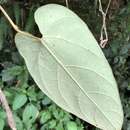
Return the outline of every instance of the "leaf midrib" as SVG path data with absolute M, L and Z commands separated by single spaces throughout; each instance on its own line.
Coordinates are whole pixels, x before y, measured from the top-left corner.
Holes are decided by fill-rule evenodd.
M 104 112 L 102 112 L 100 108 L 89 96 L 89 94 L 88 96 L 82 87 L 81 87 L 79 83 L 77 83 L 77 82 L 73 76 L 71 74 L 65 67 L 62 63 L 55 55 L 50 49 L 47 45 L 47 42 L 42 38 L 41 37 L 41 42 L 43 45 L 49 52 L 54 58 L 57 62 L 65 71 L 76 84 L 81 90 L 88 98 L 94 105 L 95 103 L 95 105 L 98 109 L 110 123 L 112 126 L 113 127 L 115 128 L 111 121 L 105 116 Z M 44 43 L 46 44 L 43 44 Z

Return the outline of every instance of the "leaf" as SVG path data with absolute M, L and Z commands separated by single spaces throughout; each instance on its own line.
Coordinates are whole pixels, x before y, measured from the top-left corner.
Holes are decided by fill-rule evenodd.
M 29 98 L 29 100 L 33 101 L 37 101 L 37 97 L 36 99 L 37 93 L 36 94 L 35 90 L 34 86 L 30 86 L 27 91 L 27 94 Z
M 2 80 L 5 81 L 9 81 L 13 79 L 15 75 L 16 76 L 19 75 L 23 72 L 23 68 L 20 66 L 14 66 L 10 68 L 6 68 L 8 69 L 2 71 Z
M 45 105 L 45 106 L 50 104 L 51 102 L 51 101 L 46 95 L 42 101 L 42 104 Z
M 18 95 L 16 95 L 15 99 L 14 97 L 13 106 L 13 110 L 16 110 L 20 108 L 27 102 L 27 98 L 26 95 L 22 94 Z
M 14 115 L 14 119 L 16 124 L 17 129 L 19 130 L 23 130 L 23 124 L 20 118 L 16 115 Z
M 32 123 L 35 121 L 39 113 L 39 112 L 36 107 L 32 104 L 28 105 L 27 105 L 23 112 L 23 121 L 25 124 Z
M 43 124 L 49 120 L 50 118 L 51 120 L 51 113 L 48 111 L 44 111 L 41 115 L 40 123 Z
M 31 130 L 32 126 L 33 128 L 33 123 L 34 123 L 38 116 L 39 112 L 37 108 L 38 107 L 36 107 L 32 104 L 28 104 L 30 105 L 27 105 L 23 112 L 23 116 L 22 116 L 24 124 L 25 124 L 27 130 Z
M 37 84 L 45 94 L 49 96 L 52 100 L 65 110 L 74 114 L 80 118 L 104 130 L 121 130 L 123 119 L 123 114 L 116 82 L 115 81 L 112 71 L 104 55 L 97 42 L 86 25 L 78 16 L 68 9 L 62 6 L 54 4 L 50 4 L 39 8 L 35 13 L 35 20 L 43 37 L 39 40 L 23 34 L 18 33 L 15 38 L 16 44 L 19 51 L 25 60 L 28 69 L 33 78 Z
M 5 124 L 4 120 L 0 118 L 0 130 L 3 130 L 5 125 Z
M 0 119 L 6 120 L 4 119 L 6 119 L 6 115 L 5 111 L 2 110 L 4 109 L 0 109 Z
M 56 126 L 56 130 L 64 130 L 63 125 L 63 123 L 61 122 Z
M 56 120 L 51 120 L 49 123 L 49 129 L 54 129 L 55 128 L 57 123 Z
M 2 81 L 9 81 L 13 79 L 13 76 L 9 73 L 8 72 L 10 71 L 6 70 L 3 70 L 2 73 Z
M 72 122 L 68 122 L 67 125 L 67 130 L 78 130 L 77 127 L 76 123 L 71 121 Z

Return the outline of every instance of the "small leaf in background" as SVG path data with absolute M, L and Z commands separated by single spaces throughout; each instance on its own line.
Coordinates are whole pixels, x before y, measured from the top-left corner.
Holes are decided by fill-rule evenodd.
M 12 105 L 12 103 L 17 92 L 18 91 L 13 90 L 15 89 L 10 89 L 6 88 L 8 89 L 4 90 L 4 93 L 8 101 L 8 103 Z
M 16 115 L 14 115 L 14 118 L 16 125 L 17 130 L 23 130 L 23 123 L 21 119 Z
M 32 104 L 28 104 L 30 105 L 27 105 L 23 112 L 23 116 L 22 119 L 23 117 L 23 122 L 26 124 L 28 124 L 28 122 L 34 123 L 34 122 L 38 116 L 39 112 L 37 108 L 38 107 L 36 107 Z
M 46 95 L 41 91 L 40 90 L 37 94 L 37 100 L 43 100 L 45 96 L 46 98 Z
M 3 70 L 2 75 L 2 80 L 5 81 L 9 81 L 13 79 L 13 76 L 9 74 L 7 70 Z
M 22 74 L 21 72 L 19 76 L 18 74 L 18 79 L 19 83 L 18 86 L 20 87 L 25 85 L 23 84 L 26 84 L 28 80 L 29 76 L 29 74 L 25 66 L 23 68 Z
M 76 118 L 75 123 L 77 124 L 78 128 L 78 130 L 84 130 L 84 128 L 83 124 L 82 124 L 80 119 L 78 118 Z M 86 126 L 85 125 L 85 127 L 86 127 Z M 96 128 L 95 127 L 95 129 L 96 129 Z
M 72 115 L 71 115 L 67 112 L 65 112 L 65 114 L 63 118 L 63 120 L 67 122 L 71 120 L 72 119 Z
M 49 111 L 45 111 L 41 113 L 40 123 L 43 124 L 49 120 L 50 118 L 51 120 L 51 115 Z
M 0 109 L 0 118 L 4 120 L 6 119 L 6 115 L 5 111 L 2 110 L 4 109 Z
M 49 108 L 52 113 L 52 115 L 53 115 L 55 119 L 60 120 L 61 118 L 60 114 L 60 110 L 57 108 L 55 104 L 53 105 Z
M 16 110 L 22 107 L 27 101 L 27 96 L 23 94 L 19 94 L 15 96 L 13 103 L 13 110 Z
M 35 91 L 35 86 L 30 86 L 27 90 L 27 94 L 29 98 L 30 101 L 37 101 L 37 93 Z
M 64 130 L 63 124 L 61 122 L 56 126 L 56 130 Z
M 45 96 L 42 101 L 42 104 L 46 106 L 47 105 L 48 105 L 52 102 L 49 97 Z
M 5 121 L 4 120 L 0 118 L 0 130 L 3 130 L 5 125 Z
M 4 81 L 8 81 L 12 80 L 15 76 L 20 75 L 23 71 L 23 67 L 19 66 L 15 66 L 8 68 L 2 71 L 2 80 Z
M 77 124 L 74 122 L 71 121 L 67 123 L 67 130 L 78 130 Z
M 50 130 L 48 128 L 48 124 L 45 124 L 41 126 L 40 130 Z
M 49 122 L 49 129 L 51 129 L 55 128 L 57 123 L 56 120 L 52 120 L 50 121 Z
M 13 68 L 8 68 L 7 70 L 10 75 L 15 76 L 16 76 L 22 73 L 23 69 L 23 67 L 21 66 L 16 66 L 18 65 L 11 67 Z

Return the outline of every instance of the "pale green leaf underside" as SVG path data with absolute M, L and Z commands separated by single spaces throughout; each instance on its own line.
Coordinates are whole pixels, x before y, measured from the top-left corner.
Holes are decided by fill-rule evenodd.
M 41 7 L 37 10 L 35 14 L 35 20 L 39 27 L 40 32 L 44 35 L 40 42 L 28 36 L 18 33 L 15 38 L 16 44 L 20 53 L 24 58 L 29 71 L 35 81 L 44 93 L 49 96 L 52 100 L 65 110 L 74 114 L 86 121 L 104 130 L 121 130 L 123 119 L 123 114 L 119 96 L 117 86 L 110 67 L 108 63 L 96 41 L 86 25 L 80 18 L 71 11 L 64 7 L 59 5 L 52 4 Z

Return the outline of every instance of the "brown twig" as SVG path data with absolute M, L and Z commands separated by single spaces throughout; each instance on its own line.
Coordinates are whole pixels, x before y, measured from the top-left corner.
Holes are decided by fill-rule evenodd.
M 18 27 L 19 26 L 15 25 L 11 19 L 5 11 L 1 5 L 0 4 L 0 9 L 4 15 L 10 23 L 14 29 L 15 30 L 18 32 L 21 32 Z
M 69 4 L 68 0 L 65 0 L 66 4 L 66 7 L 69 8 Z
M 4 94 L 0 88 L 0 102 L 1 102 L 3 107 L 4 107 L 5 110 L 7 115 L 8 123 L 11 129 L 13 130 L 17 130 L 16 127 L 15 122 L 13 118 L 13 115 L 11 111 L 6 98 Z
M 103 49 L 105 47 L 108 42 L 108 36 L 106 24 L 106 18 L 108 11 L 109 8 L 111 3 L 111 0 L 109 0 L 109 3 L 108 3 L 105 13 L 103 10 L 101 0 L 99 0 L 99 10 L 101 13 L 103 18 L 103 22 L 101 30 L 100 43 L 100 45 Z M 105 34 L 105 39 L 104 37 Z
M 17 25 L 15 24 L 14 23 L 10 17 L 9 16 L 1 5 L 0 4 L 0 9 L 1 11 L 9 22 L 16 32 L 22 33 L 23 34 L 34 38 L 38 40 L 40 40 L 40 38 L 36 37 L 31 34 L 27 32 L 21 31 Z

